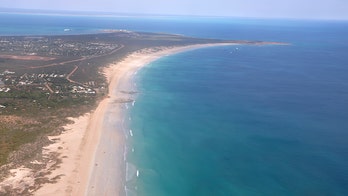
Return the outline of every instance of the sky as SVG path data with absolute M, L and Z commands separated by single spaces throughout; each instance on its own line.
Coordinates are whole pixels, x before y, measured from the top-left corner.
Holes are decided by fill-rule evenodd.
M 0 0 L 0 8 L 19 8 L 30 9 L 53 10 L 82 11 L 112 12 L 119 13 L 157 14 L 174 15 L 188 15 L 211 16 L 253 17 L 272 18 L 292 18 L 315 19 L 341 19 L 348 20 L 348 0 L 213 0 L 209 1 L 199 0 L 52 0 Z

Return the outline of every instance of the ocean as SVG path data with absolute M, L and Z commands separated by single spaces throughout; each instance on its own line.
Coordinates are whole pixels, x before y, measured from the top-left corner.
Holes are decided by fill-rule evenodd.
M 185 17 L 113 17 L 49 16 L 9 14 L 0 14 L 0 35 L 35 35 L 70 34 L 93 33 L 105 29 L 123 29 L 139 31 L 173 33 L 196 37 L 244 40 L 255 40 L 289 42 L 287 46 L 225 46 L 200 49 L 168 56 L 151 63 L 140 70 L 134 79 L 138 93 L 135 103 L 130 105 L 126 118 L 132 136 L 128 135 L 126 159 L 129 171 L 126 184 L 128 195 L 152 196 L 223 195 L 348 195 L 348 57 L 348 21 L 319 21 L 260 19 Z

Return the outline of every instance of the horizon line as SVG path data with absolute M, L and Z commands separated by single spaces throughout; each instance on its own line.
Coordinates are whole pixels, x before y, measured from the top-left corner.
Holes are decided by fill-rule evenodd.
M 134 17 L 138 16 L 157 17 L 181 17 L 204 18 L 231 18 L 248 19 L 273 20 L 291 20 L 314 21 L 348 21 L 348 19 L 342 18 L 312 18 L 290 17 L 281 17 L 249 16 L 236 16 L 228 15 L 230 16 L 222 15 L 197 15 L 175 14 L 170 14 L 150 13 L 118 12 L 102 11 L 74 10 L 62 10 L 40 9 L 36 9 L 16 8 L 0 7 L 0 13 L 19 14 L 47 15 L 66 16 L 84 16 L 107 17 Z

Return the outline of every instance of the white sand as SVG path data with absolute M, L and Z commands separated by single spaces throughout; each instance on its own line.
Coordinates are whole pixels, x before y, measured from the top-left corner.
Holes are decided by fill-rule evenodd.
M 33 173 L 30 169 L 22 167 L 21 167 L 19 168 L 18 168 L 10 170 L 11 176 L 1 182 L 0 192 L 0 196 L 1 195 L 5 194 L 5 189 L 2 188 L 9 187 L 14 188 L 14 187 L 20 192 L 24 191 L 27 188 L 33 185 L 34 183 Z

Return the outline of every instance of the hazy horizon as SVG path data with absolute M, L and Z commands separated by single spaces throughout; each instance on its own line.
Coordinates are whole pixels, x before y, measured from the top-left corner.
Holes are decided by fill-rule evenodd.
M 117 14 L 161 15 L 194 16 L 229 17 L 258 18 L 272 18 L 307 19 L 348 20 L 348 12 L 345 11 L 348 6 L 348 2 L 341 0 L 327 0 L 315 1 L 311 0 L 304 2 L 297 0 L 280 2 L 273 0 L 265 0 L 261 2 L 254 0 L 241 1 L 237 0 L 233 1 L 221 0 L 217 0 L 213 2 L 199 2 L 195 0 L 189 1 L 180 0 L 175 2 L 164 2 L 157 0 L 150 0 L 143 2 L 122 1 L 102 0 L 96 2 L 91 0 L 85 1 L 79 0 L 72 2 L 66 0 L 62 0 L 58 2 L 43 2 L 40 0 L 33 0 L 29 2 L 22 0 L 3 0 L 0 4 L 0 9 L 18 9 L 54 12 L 67 12 L 71 13 L 76 12 Z
M 261 19 L 288 20 L 294 20 L 323 21 L 327 20 L 338 21 L 348 21 L 348 18 L 310 18 L 288 17 L 276 17 L 258 16 L 260 17 L 254 16 L 232 16 L 210 15 L 191 15 L 173 14 L 147 13 L 125 12 L 119 12 L 97 11 L 92 11 L 88 10 L 84 11 L 64 10 L 42 9 L 34 9 L 16 8 L 12 8 L 0 7 L 0 13 L 26 14 L 41 15 L 50 15 L 73 16 L 85 16 L 108 17 L 135 17 L 140 16 L 149 17 L 153 16 L 156 17 L 181 17 L 186 18 L 184 17 L 201 18 L 199 17 L 206 18 L 229 18 L 233 19 L 234 18 L 239 19 L 237 18 L 244 19 Z

